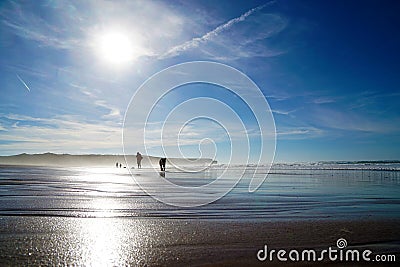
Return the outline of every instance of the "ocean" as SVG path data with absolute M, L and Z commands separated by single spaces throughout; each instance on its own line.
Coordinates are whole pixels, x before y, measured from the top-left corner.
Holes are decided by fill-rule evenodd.
M 232 191 L 219 200 L 204 206 L 190 208 L 169 206 L 154 199 L 141 190 L 129 173 L 127 169 L 107 168 L 56 168 L 21 166 L 0 166 L 0 216 L 72 217 L 85 218 L 172 218 L 214 220 L 272 220 L 356 218 L 364 217 L 389 218 L 400 218 L 400 162 L 320 162 L 319 163 L 275 164 L 270 171 L 268 177 L 256 192 L 249 193 L 248 189 L 250 178 L 245 175 Z M 210 182 L 225 168 L 222 164 L 198 173 L 174 171 L 166 174 L 165 179 L 173 183 L 184 186 L 201 186 Z M 179 192 L 165 191 L 158 187 L 150 170 L 133 170 L 134 175 L 145 180 L 167 197 L 180 199 L 181 202 L 190 202 L 193 196 Z M 228 169 L 228 177 L 235 179 L 240 175 L 243 165 Z M 251 169 L 255 166 L 247 166 Z

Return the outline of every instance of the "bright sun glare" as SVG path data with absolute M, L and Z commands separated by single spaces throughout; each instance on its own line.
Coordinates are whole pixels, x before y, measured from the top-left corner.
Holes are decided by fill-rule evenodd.
M 99 38 L 98 43 L 99 53 L 102 58 L 109 63 L 118 64 L 126 63 L 132 60 L 134 55 L 133 45 L 127 34 L 120 32 L 109 32 L 104 34 Z

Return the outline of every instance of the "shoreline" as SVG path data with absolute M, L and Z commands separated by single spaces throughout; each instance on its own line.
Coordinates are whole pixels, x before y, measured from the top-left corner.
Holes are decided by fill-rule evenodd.
M 356 220 L 329 220 L 255 221 L 232 220 L 228 221 L 212 221 L 187 219 L 139 218 L 86 218 L 54 217 L 0 216 L 0 263 L 7 265 L 55 265 L 59 264 L 76 265 L 138 265 L 161 266 L 169 265 L 180 266 L 242 266 L 281 265 L 276 260 L 272 262 L 259 262 L 255 254 L 266 245 L 272 249 L 325 249 L 336 246 L 336 241 L 340 238 L 346 238 L 349 248 L 368 248 L 377 253 L 394 254 L 398 262 L 400 250 L 400 219 L 386 219 L 376 218 Z M 303 262 L 306 266 L 311 262 Z M 335 264 L 341 262 L 329 262 Z M 92 256 L 97 254 L 98 258 Z

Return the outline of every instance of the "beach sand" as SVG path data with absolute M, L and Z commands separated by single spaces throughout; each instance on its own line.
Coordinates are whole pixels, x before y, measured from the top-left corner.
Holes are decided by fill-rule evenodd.
M 259 262 L 255 254 L 267 244 L 269 249 L 313 249 L 320 250 L 330 247 L 336 248 L 336 241 L 340 238 L 345 238 L 349 248 L 362 250 L 369 249 L 375 254 L 395 254 L 398 261 L 400 249 L 400 220 L 367 219 L 357 220 L 282 220 L 278 221 L 216 220 L 199 220 L 152 218 L 90 218 L 23 216 L 1 216 L 0 221 L 0 262 L 1 266 L 52 265 L 120 266 L 266 266 L 282 265 L 278 260 Z M 350 262 L 351 266 L 364 265 L 366 262 Z M 310 265 L 310 262 L 295 263 L 289 265 Z M 344 262 L 332 262 L 342 266 Z M 382 266 L 375 262 L 370 264 Z

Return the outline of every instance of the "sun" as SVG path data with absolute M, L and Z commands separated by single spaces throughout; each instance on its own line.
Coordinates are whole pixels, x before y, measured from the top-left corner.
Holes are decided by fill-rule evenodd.
M 132 41 L 126 33 L 115 31 L 110 31 L 112 32 L 107 32 L 100 35 L 97 42 L 98 52 L 99 56 L 103 59 L 108 63 L 115 64 L 121 64 L 130 62 L 134 57 L 134 47 Z

